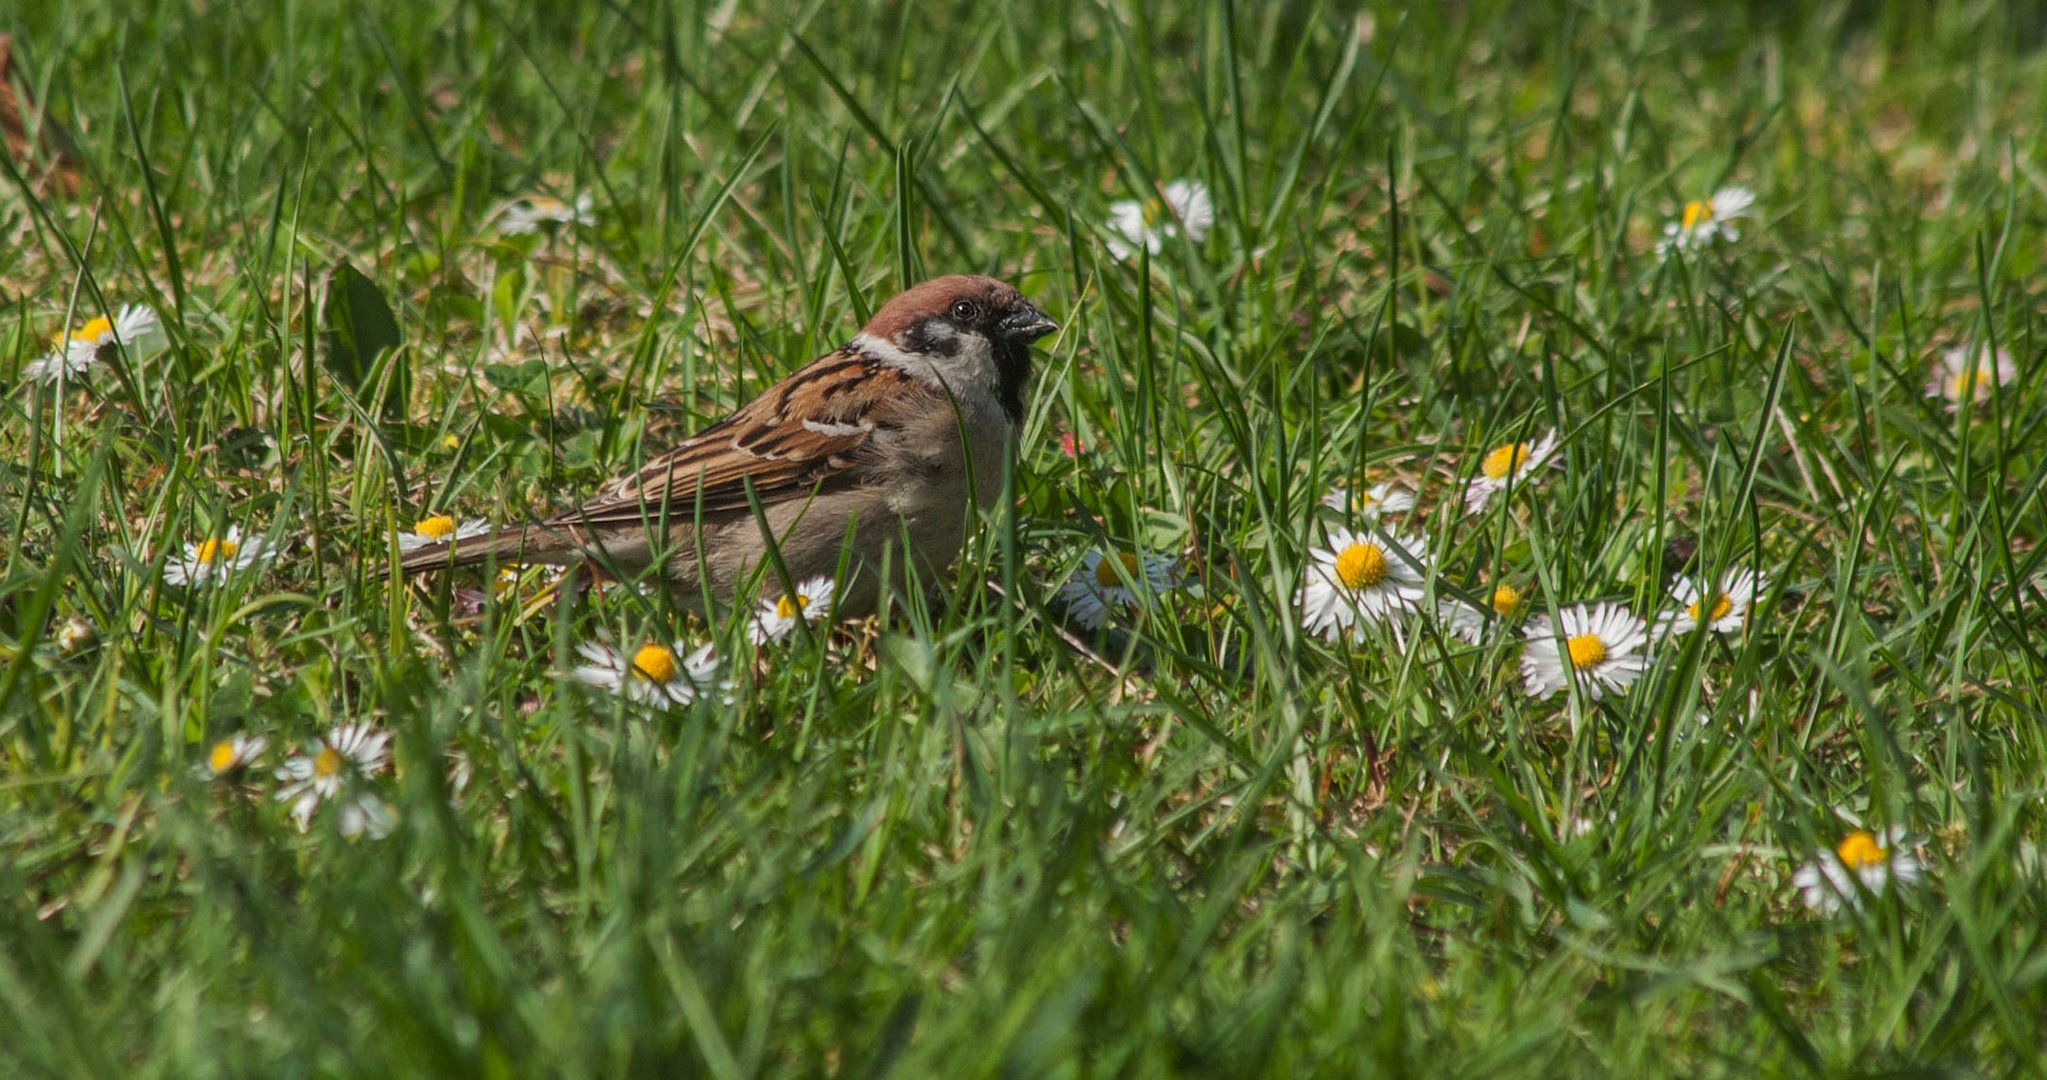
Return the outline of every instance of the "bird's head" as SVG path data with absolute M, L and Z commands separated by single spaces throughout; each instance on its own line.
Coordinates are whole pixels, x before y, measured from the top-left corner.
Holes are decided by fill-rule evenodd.
M 954 394 L 981 387 L 994 393 L 1011 420 L 1022 418 L 1022 388 L 1030 373 L 1030 344 L 1060 327 L 1012 286 L 992 278 L 970 275 L 953 275 L 927 280 L 896 296 L 877 312 L 852 344 L 869 355 L 945 385 Z

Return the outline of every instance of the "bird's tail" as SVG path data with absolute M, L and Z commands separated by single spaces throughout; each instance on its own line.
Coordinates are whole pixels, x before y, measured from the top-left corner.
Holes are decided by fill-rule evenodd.
M 502 564 L 527 563 L 545 563 L 564 564 L 579 561 L 583 554 L 566 540 L 561 530 L 540 526 L 522 526 L 457 540 L 426 545 L 404 554 L 399 565 L 401 573 L 408 575 L 430 570 L 473 565 L 494 561 Z

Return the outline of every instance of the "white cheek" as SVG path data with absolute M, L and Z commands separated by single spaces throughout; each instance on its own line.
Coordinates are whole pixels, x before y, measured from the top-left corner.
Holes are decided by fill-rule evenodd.
M 999 378 L 990 341 L 980 333 L 962 333 L 943 323 L 927 328 L 926 333 L 935 343 L 953 344 L 952 354 L 906 352 L 887 340 L 862 333 L 853 339 L 852 346 L 870 357 L 928 379 L 957 393 L 971 392 L 993 394 Z
M 988 339 L 978 332 L 964 331 L 944 321 L 934 320 L 925 326 L 925 334 L 933 343 L 935 352 L 952 354 L 935 357 L 935 365 L 950 378 L 992 379 L 995 374 L 992 367 L 992 348 Z
M 992 362 L 992 347 L 987 337 L 977 332 L 964 332 L 947 322 L 934 320 L 925 327 L 925 335 L 942 351 L 949 347 L 953 355 L 937 358 L 942 370 L 959 369 L 962 375 Z

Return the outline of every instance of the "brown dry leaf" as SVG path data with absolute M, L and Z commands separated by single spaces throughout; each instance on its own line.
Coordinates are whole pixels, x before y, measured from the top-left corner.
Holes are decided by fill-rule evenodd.
M 0 33 L 0 141 L 38 186 L 46 183 L 65 197 L 75 196 L 80 186 L 78 159 L 68 134 L 53 120 L 46 116 L 40 117 L 34 137 L 30 134 L 22 105 L 25 95 L 17 90 L 12 75 L 12 35 Z M 31 162 L 38 148 L 47 162 L 40 179 L 36 178 Z

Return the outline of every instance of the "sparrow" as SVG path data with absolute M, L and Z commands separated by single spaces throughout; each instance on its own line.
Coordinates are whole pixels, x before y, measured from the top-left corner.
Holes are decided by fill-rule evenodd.
M 892 298 L 851 340 L 781 379 L 738 410 L 609 484 L 583 504 L 538 523 L 422 547 L 402 556 L 404 573 L 487 562 L 596 565 L 610 573 L 637 576 L 657 566 L 679 605 L 704 613 L 756 588 L 770 599 L 816 575 L 838 579 L 833 616 L 846 619 L 874 612 L 883 594 L 912 579 L 932 583 L 960 550 L 971 512 L 989 507 L 1002 491 L 1005 468 L 1014 460 L 1033 343 L 1059 326 L 1009 284 L 986 277 L 955 275 L 925 281 Z M 781 566 L 768 557 L 771 538 Z

